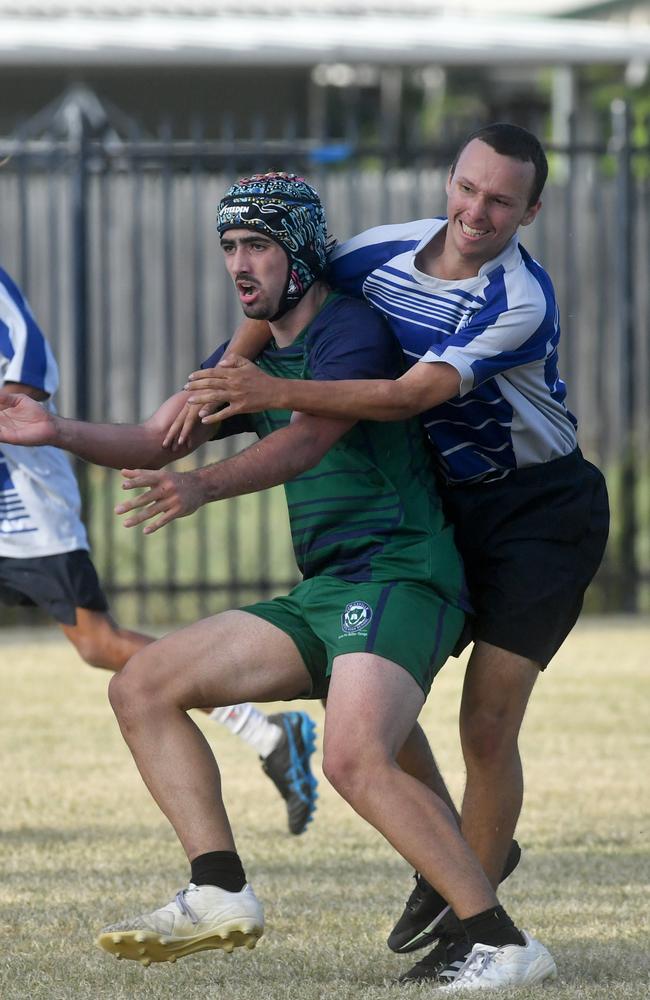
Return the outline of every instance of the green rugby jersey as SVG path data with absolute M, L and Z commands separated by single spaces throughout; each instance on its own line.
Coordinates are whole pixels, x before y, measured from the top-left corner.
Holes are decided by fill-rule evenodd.
M 454 544 L 452 528 L 444 519 L 434 479 L 431 460 L 419 420 L 388 422 L 360 421 L 331 448 L 318 465 L 285 484 L 294 551 L 302 576 L 333 575 L 352 582 L 410 580 L 430 583 L 453 604 L 468 607 L 461 561 Z M 332 292 L 315 318 L 290 346 L 279 349 L 273 340 L 256 362 L 267 374 L 288 379 L 314 379 L 397 378 L 404 368 L 400 347 L 383 319 L 364 302 Z M 290 423 L 291 411 L 271 410 L 247 416 L 248 426 L 261 438 Z M 234 418 L 230 429 L 224 421 L 224 432 L 243 430 L 240 418 Z M 208 368 L 217 362 L 220 350 L 203 364 Z

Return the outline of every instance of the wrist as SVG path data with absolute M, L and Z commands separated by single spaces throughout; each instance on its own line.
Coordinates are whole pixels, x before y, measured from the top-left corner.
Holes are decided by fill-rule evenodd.
M 47 438 L 43 443 L 49 445 L 61 448 L 64 450 L 73 450 L 66 447 L 66 440 L 68 436 L 65 431 L 65 425 L 72 422 L 55 414 L 50 414 L 50 426 Z M 72 444 L 72 437 L 70 437 L 70 444 Z
M 209 502 L 222 499 L 219 480 L 214 473 L 217 463 L 211 465 L 205 466 L 184 474 L 190 481 L 191 487 L 194 492 L 197 508 Z
M 288 410 L 298 409 L 295 398 L 297 389 L 299 390 L 301 383 L 297 383 L 287 379 L 274 379 L 273 382 L 277 384 L 277 391 L 276 400 L 271 408 L 275 409 Z M 274 386 L 274 396 L 275 394 L 275 384 Z

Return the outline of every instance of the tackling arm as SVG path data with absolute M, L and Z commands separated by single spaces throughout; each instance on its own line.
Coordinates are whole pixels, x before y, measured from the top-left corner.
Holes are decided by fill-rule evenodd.
M 243 359 L 231 358 L 229 366 L 219 366 L 208 371 L 192 373 L 189 398 L 193 404 L 204 404 L 205 408 L 199 411 L 204 424 L 214 423 L 239 413 L 255 412 L 272 408 L 296 410 L 324 417 L 392 421 L 415 416 L 457 395 L 460 387 L 460 375 L 453 366 L 442 362 L 418 362 L 396 381 L 388 379 L 325 381 L 304 381 L 277 379 L 263 373 L 254 365 Z M 229 404 L 215 414 L 207 413 L 207 404 Z

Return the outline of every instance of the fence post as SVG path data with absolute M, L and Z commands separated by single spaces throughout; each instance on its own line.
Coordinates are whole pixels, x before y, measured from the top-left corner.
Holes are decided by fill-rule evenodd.
M 76 418 L 80 420 L 88 420 L 90 416 L 89 407 L 90 361 L 89 357 L 88 242 L 88 121 L 80 102 L 71 101 L 66 111 L 66 115 L 71 143 L 71 153 L 73 165 L 71 181 L 72 235 L 72 269 L 74 368 L 74 389 Z M 90 515 L 90 495 L 87 464 L 78 461 L 76 470 L 82 501 L 83 516 L 87 522 Z
M 634 182 L 632 170 L 631 131 L 631 117 L 628 103 L 617 98 L 611 104 L 612 126 L 612 149 L 617 159 L 616 194 L 617 235 L 616 272 L 621 360 L 623 442 L 619 480 L 620 542 L 621 578 L 623 586 L 621 605 L 623 611 L 634 612 L 638 610 L 639 569 L 636 549 L 637 529 L 637 453 L 638 443 L 635 432 L 635 363 L 634 296 L 633 254 L 634 240 Z

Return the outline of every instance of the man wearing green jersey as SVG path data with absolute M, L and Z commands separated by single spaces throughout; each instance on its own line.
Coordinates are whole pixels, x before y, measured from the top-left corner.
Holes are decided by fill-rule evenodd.
M 10 401 L 0 413 L 0 436 L 19 437 L 23 443 L 54 443 L 94 461 L 124 467 L 127 487 L 146 491 L 117 507 L 129 526 L 145 523 L 147 534 L 211 501 L 285 484 L 295 551 L 304 579 L 289 595 L 205 619 L 142 649 L 110 684 L 110 695 L 121 729 L 150 792 L 175 829 L 191 865 L 190 885 L 165 907 L 104 929 L 98 944 L 115 955 L 144 962 L 171 960 L 204 949 L 254 946 L 263 931 L 263 911 L 246 879 L 221 796 L 221 777 L 211 750 L 187 709 L 249 701 L 327 697 L 323 771 L 340 794 L 446 897 L 474 946 L 464 966 L 441 990 L 539 983 L 555 975 L 554 961 L 542 945 L 518 930 L 506 914 L 443 800 L 396 764 L 397 755 L 414 726 L 434 676 L 458 641 L 464 622 L 464 579 L 449 525 L 444 521 L 418 423 L 404 420 L 382 425 L 271 410 L 249 418 L 261 441 L 232 457 L 190 473 L 153 472 L 173 457 L 163 448 L 164 433 L 186 402 L 186 394 L 178 394 L 140 427 L 95 426 L 41 415 L 32 400 Z M 294 175 L 270 174 L 245 179 L 232 187 L 219 205 L 218 224 L 226 265 L 247 316 L 269 320 L 274 339 L 258 361 L 266 371 L 295 379 L 396 378 L 402 369 L 399 349 L 383 320 L 361 302 L 331 292 L 320 278 L 325 265 L 325 222 L 318 195 Z M 188 449 L 206 440 L 209 431 L 201 429 Z M 221 354 L 217 351 L 204 364 L 213 366 Z

